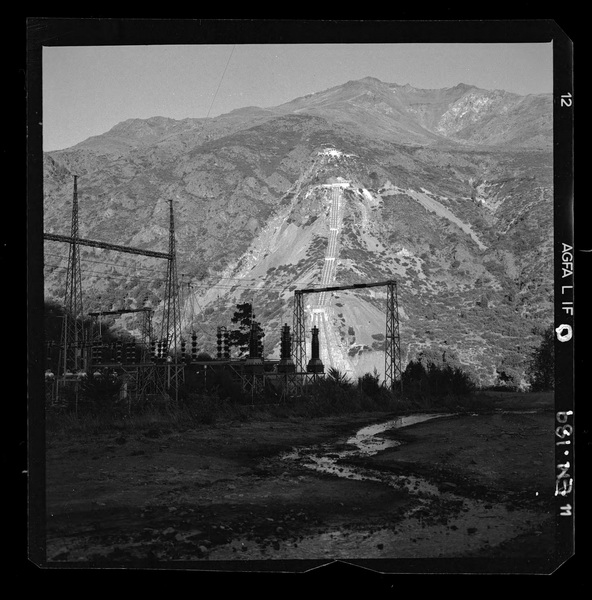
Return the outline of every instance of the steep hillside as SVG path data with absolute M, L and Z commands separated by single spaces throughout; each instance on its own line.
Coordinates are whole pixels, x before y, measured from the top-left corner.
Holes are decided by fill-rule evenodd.
M 268 110 L 249 108 L 212 119 L 133 119 L 74 147 L 45 155 L 45 231 L 68 234 L 71 216 L 72 174 L 78 174 L 80 235 L 90 239 L 164 251 L 168 243 L 168 199 L 173 199 L 184 331 L 197 330 L 201 348 L 214 352 L 216 326 L 228 324 L 237 303 L 251 301 L 266 331 L 266 355 L 277 357 L 280 326 L 291 322 L 293 289 L 332 282 L 340 284 L 398 279 L 403 363 L 428 345 L 449 347 L 482 383 L 494 383 L 500 372 L 523 374 L 530 348 L 539 341 L 533 331 L 550 320 L 552 312 L 552 172 L 550 102 L 546 97 L 489 92 L 462 84 L 446 90 L 419 90 L 366 78 Z M 327 323 L 324 357 L 355 375 L 384 368 L 385 290 L 374 288 L 310 299 L 307 329 L 319 313 Z M 163 300 L 165 269 L 163 260 L 82 248 L 84 310 L 136 307 L 149 303 L 157 309 Z M 46 297 L 63 299 L 67 251 L 59 242 L 46 242 Z M 138 326 L 132 316 L 118 319 L 116 326 L 134 331 Z

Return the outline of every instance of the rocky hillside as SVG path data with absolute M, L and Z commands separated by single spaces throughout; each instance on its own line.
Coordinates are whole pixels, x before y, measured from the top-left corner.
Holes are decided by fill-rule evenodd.
M 184 328 L 198 331 L 201 347 L 213 353 L 216 325 L 228 325 L 237 302 L 251 301 L 266 330 L 265 347 L 267 355 L 278 356 L 279 327 L 286 321 L 291 325 L 293 289 L 320 283 L 328 253 L 335 255 L 334 284 L 377 281 L 395 277 L 398 281 L 403 363 L 427 346 L 448 347 L 483 384 L 495 383 L 501 373 L 520 381 L 531 347 L 539 341 L 535 329 L 550 322 L 552 311 L 552 109 L 550 96 L 523 96 L 462 85 L 442 90 L 422 90 L 367 78 L 301 98 L 272 109 L 246 108 L 212 119 L 133 119 L 71 148 L 45 155 L 45 231 L 65 234 L 69 233 L 73 174 L 78 174 L 80 233 L 82 237 L 155 250 L 168 249 L 168 199 L 173 199 Z M 166 267 L 161 260 L 87 248 L 82 250 L 83 287 L 85 310 L 137 307 L 149 303 L 157 309 L 163 297 Z M 333 352 L 354 376 L 384 367 L 385 292 L 380 288 L 328 295 L 324 309 L 331 324 Z M 67 251 L 59 242 L 46 242 L 46 296 L 62 299 Z M 134 331 L 138 325 L 131 316 L 119 319 L 115 326 Z M 338 183 L 340 212 L 333 214 L 331 195 Z M 330 248 L 331 219 L 339 218 L 339 227 Z

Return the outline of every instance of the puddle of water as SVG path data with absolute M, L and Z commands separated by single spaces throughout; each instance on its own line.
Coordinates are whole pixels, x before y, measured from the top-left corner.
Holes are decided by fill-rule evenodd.
M 380 438 L 379 434 L 389 430 L 405 427 L 431 419 L 451 415 L 435 414 L 424 414 L 422 415 L 416 415 L 402 416 L 386 422 L 370 425 L 361 429 L 353 436 L 347 440 L 347 444 L 356 446 L 358 454 L 367 456 L 375 454 L 385 449 L 400 445 L 399 441 Z
M 371 456 L 386 449 L 400 445 L 399 441 L 380 437 L 381 432 L 404 427 L 432 419 L 452 415 L 437 413 L 403 416 L 382 423 L 378 423 L 361 428 L 356 434 L 348 439 L 346 443 L 354 448 L 346 450 L 337 450 L 330 444 L 308 447 L 296 448 L 281 455 L 281 459 L 296 461 L 303 466 L 323 473 L 349 479 L 381 482 L 392 487 L 405 488 L 411 493 L 432 495 L 439 494 L 438 488 L 424 479 L 412 476 L 401 476 L 376 472 L 369 469 L 339 464 L 340 459 L 364 456 Z
M 407 512 L 402 520 L 394 528 L 362 529 L 346 529 L 331 531 L 260 545 L 248 540 L 237 539 L 227 546 L 214 549 L 209 556 L 210 560 L 329 558 L 425 558 L 449 556 L 461 556 L 466 553 L 495 546 L 541 524 L 545 516 L 525 510 L 507 510 L 505 506 L 467 498 L 449 491 L 443 492 L 423 478 L 412 476 L 400 476 L 365 468 L 342 465 L 338 461 L 343 458 L 373 455 L 387 448 L 398 445 L 398 441 L 382 439 L 379 434 L 392 429 L 407 426 L 451 414 L 426 414 L 403 417 L 362 428 L 346 442 L 352 449 L 338 450 L 330 444 L 295 449 L 282 455 L 282 459 L 294 461 L 310 469 L 344 478 L 378 482 L 396 488 L 405 488 L 417 498 L 419 504 Z M 445 524 L 427 524 L 421 515 L 436 496 L 444 500 L 457 501 L 459 508 L 449 516 Z

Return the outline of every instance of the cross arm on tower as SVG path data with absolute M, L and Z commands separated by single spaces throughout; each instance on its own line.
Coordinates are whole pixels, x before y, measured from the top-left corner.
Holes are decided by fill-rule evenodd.
M 377 282 L 367 283 L 361 283 L 345 285 L 313 288 L 302 289 L 300 290 L 295 290 L 295 293 L 303 294 L 308 293 L 314 293 L 343 290 L 354 289 L 366 288 L 371 287 L 384 286 L 395 283 L 392 279 L 388 281 Z
M 161 252 L 124 246 L 97 241 L 70 237 L 62 235 L 49 233 L 44 233 L 44 239 L 52 241 L 56 241 L 68 243 L 75 243 L 79 245 L 94 247 L 137 255 L 142 255 L 157 258 L 170 259 L 171 257 L 170 253 Z

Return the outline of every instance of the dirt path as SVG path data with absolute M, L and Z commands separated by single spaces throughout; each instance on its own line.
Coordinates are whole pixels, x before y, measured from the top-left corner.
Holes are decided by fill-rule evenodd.
M 62 438 L 48 437 L 47 462 L 47 558 L 50 564 L 84 563 L 89 565 L 128 564 L 147 566 L 174 561 L 204 562 L 294 559 L 397 559 L 402 558 L 547 556 L 553 547 L 552 502 L 554 488 L 552 412 L 445 417 L 379 433 L 388 448 L 372 455 L 352 455 L 351 435 L 369 423 L 388 421 L 393 416 L 373 414 L 330 418 L 253 421 L 174 431 L 153 427 L 142 431 Z M 311 464 L 320 453 L 334 471 L 324 471 Z

